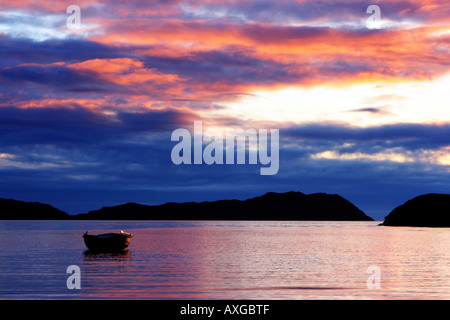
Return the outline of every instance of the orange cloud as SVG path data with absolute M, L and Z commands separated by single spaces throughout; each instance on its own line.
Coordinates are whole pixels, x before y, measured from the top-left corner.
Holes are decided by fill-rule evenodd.
M 97 73 L 99 77 L 105 80 L 122 85 L 132 85 L 149 82 L 160 84 L 175 83 L 183 80 L 179 76 L 170 74 L 163 74 L 157 71 L 153 68 L 146 68 L 143 62 L 132 58 L 117 58 L 115 59 L 94 59 L 68 65 L 69 68 L 80 70 L 85 70 Z
M 118 86 L 104 89 L 106 93 L 90 94 L 93 101 L 103 94 L 111 101 L 121 98 L 134 107 L 155 107 L 162 101 L 167 105 L 179 107 L 194 102 L 205 102 L 231 100 L 236 99 L 237 94 L 260 89 L 278 89 L 290 86 L 343 85 L 359 83 L 416 81 L 436 78 L 447 72 L 448 53 L 450 49 L 450 27 L 442 20 L 444 1 L 410 1 L 410 6 L 402 0 L 389 2 L 394 7 L 398 5 L 398 16 L 424 17 L 423 21 L 432 21 L 426 25 L 417 23 L 406 27 L 399 26 L 380 30 L 370 30 L 363 28 L 294 26 L 281 23 L 238 22 L 226 16 L 219 19 L 186 18 L 181 7 L 172 2 L 149 5 L 144 2 L 130 0 L 119 3 L 86 1 L 78 2 L 79 7 L 91 9 L 82 18 L 84 22 L 99 26 L 97 32 L 85 36 L 87 40 L 122 50 L 118 58 L 91 58 L 74 62 L 55 62 L 39 65 L 43 67 L 58 66 L 92 74 L 94 79 Z M 55 12 L 65 12 L 66 2 L 45 1 L 37 2 L 30 0 L 9 2 L 4 8 L 26 9 L 39 8 Z M 221 1 L 192 2 L 188 3 L 192 10 L 225 3 Z M 336 13 L 325 12 L 324 21 L 332 21 Z M 230 5 L 248 5 L 252 2 L 224 1 Z M 148 66 L 144 61 L 152 61 L 152 57 L 157 61 Z M 57 93 L 53 92 L 48 95 L 54 100 Z M 34 65 L 22 63 L 22 67 Z M 183 66 L 178 68 L 172 61 Z M 213 57 L 217 52 L 221 58 Z M 309 1 L 297 1 L 305 4 Z M 327 2 L 320 2 L 324 7 Z

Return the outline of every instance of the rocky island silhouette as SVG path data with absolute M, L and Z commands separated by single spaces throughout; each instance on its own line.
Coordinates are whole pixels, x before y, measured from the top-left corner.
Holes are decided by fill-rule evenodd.
M 26 202 L 8 199 L 0 199 L 0 220 L 234 220 L 311 221 L 372 221 L 374 220 L 350 202 L 339 195 L 322 193 L 306 194 L 300 192 L 290 191 L 292 192 L 280 193 L 270 192 L 263 195 L 245 200 L 226 200 L 178 203 L 172 202 L 159 205 L 146 205 L 135 203 L 129 203 L 107 207 L 75 215 L 71 215 L 49 205 L 36 202 Z M 450 227 L 450 194 L 425 194 L 414 198 L 397 207 L 388 214 L 380 225 L 385 226 L 445 227 Z
M 223 200 L 207 202 L 168 203 L 161 205 L 151 206 L 132 203 L 104 208 L 84 214 L 77 215 L 76 219 L 112 219 L 175 220 L 287 220 L 352 221 L 373 221 L 367 215 L 347 200 L 338 195 L 333 194 L 317 193 L 308 195 L 294 191 L 285 193 L 267 193 L 262 196 L 244 200 Z
M 424 194 L 416 197 L 410 200 L 392 210 L 381 225 L 388 226 L 404 226 L 427 227 L 450 227 L 450 195 L 446 194 Z

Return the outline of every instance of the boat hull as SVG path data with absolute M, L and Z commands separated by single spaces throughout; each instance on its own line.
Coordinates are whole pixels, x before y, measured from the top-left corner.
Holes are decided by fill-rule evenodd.
M 113 251 L 121 251 L 127 249 L 130 243 L 132 236 L 131 234 L 120 232 L 122 233 L 109 233 L 98 235 L 88 235 L 87 233 L 83 235 L 83 238 L 86 246 L 89 250 L 94 251 L 110 252 Z

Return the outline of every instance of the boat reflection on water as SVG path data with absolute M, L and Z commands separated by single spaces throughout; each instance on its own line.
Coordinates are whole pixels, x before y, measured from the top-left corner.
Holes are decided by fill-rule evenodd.
M 90 250 L 87 250 L 83 252 L 84 258 L 85 261 L 92 260 L 103 260 L 120 261 L 127 260 L 130 258 L 131 254 L 129 250 L 124 250 L 109 252 L 102 252 Z

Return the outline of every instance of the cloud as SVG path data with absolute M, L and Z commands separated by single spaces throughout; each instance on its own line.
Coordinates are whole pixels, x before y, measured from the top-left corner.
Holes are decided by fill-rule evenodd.
M 379 107 L 366 107 L 349 110 L 346 112 L 364 113 L 369 114 L 373 116 L 381 116 L 390 115 L 393 113 L 388 110 L 391 107 L 389 106 L 381 106 Z
M 248 21 L 188 19 L 182 14 L 183 6 L 218 10 L 224 6 L 216 3 L 158 3 L 149 16 L 133 16 L 133 23 L 127 23 L 126 9 L 132 11 L 135 7 L 151 9 L 144 4 L 131 2 L 115 6 L 106 4 L 100 9 L 85 3 L 88 13 L 87 20 L 100 24 L 104 32 L 89 35 L 84 38 L 70 37 L 37 42 L 10 34 L 4 37 L 0 49 L 8 55 L 0 64 L 6 87 L 10 79 L 16 85 L 26 85 L 26 80 L 66 91 L 90 94 L 99 97 L 106 92 L 116 92 L 123 96 L 142 95 L 154 101 L 206 101 L 216 103 L 227 94 L 244 93 L 253 90 L 295 86 L 306 87 L 326 84 L 335 85 L 381 81 L 425 81 L 442 76 L 446 71 L 447 60 L 445 52 L 436 51 L 436 36 L 443 43 L 447 36 L 435 34 L 446 27 L 390 28 L 379 30 L 328 25 L 299 25 L 279 24 L 265 17 L 273 9 L 281 15 L 311 15 L 315 20 L 319 15 L 332 20 L 341 12 L 359 12 L 356 6 L 344 1 L 331 5 L 325 2 L 277 3 L 255 1 L 242 3 L 230 2 L 229 13 L 252 15 L 252 9 L 259 8 L 260 19 Z M 28 87 L 24 91 L 12 90 L 16 99 L 23 95 L 25 100 L 60 94 L 62 100 L 68 96 L 51 88 Z M 407 2 L 395 2 L 395 12 L 400 12 L 409 6 Z M 159 9 L 165 12 L 173 5 L 177 8 L 170 16 L 157 14 Z M 11 17 L 4 24 L 12 26 L 15 18 Z M 39 63 L 43 66 L 23 66 L 27 63 Z M 110 71 L 122 64 L 121 72 Z M 306 10 L 292 11 L 293 6 Z M 61 66 L 49 65 L 53 63 L 65 63 Z M 334 10 L 335 5 L 343 10 Z
M 377 114 L 378 113 L 384 113 L 384 111 L 380 108 L 361 108 L 357 109 L 349 110 L 352 112 L 365 112 Z
M 358 127 L 345 124 L 321 123 L 308 123 L 301 125 L 294 125 L 283 130 L 285 136 L 295 140 L 331 141 L 337 143 L 343 143 L 347 142 L 356 143 L 378 143 L 383 146 L 396 147 L 403 147 L 412 150 L 421 148 L 428 149 L 439 148 L 444 147 L 450 144 L 450 123 L 434 124 L 400 123 L 366 127 Z
M 69 105 L 56 108 L 24 108 L 4 107 L 0 109 L 2 116 L 0 120 L 0 133 L 2 137 L 0 141 L 0 146 L 5 147 L 36 145 L 48 145 L 75 146 L 80 149 L 87 145 L 93 146 L 112 141 L 131 141 L 134 134 L 145 132 L 150 133 L 167 132 L 191 122 L 191 119 L 195 118 L 195 114 L 189 111 L 173 110 L 155 110 L 136 113 L 121 112 L 117 113 L 105 113 L 88 109 L 75 105 Z

